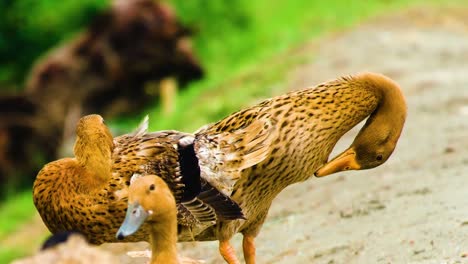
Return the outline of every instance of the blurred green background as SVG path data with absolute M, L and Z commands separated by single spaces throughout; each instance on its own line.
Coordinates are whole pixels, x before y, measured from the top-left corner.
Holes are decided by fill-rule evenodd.
M 362 0 L 358 1 L 344 0 L 313 1 L 307 0 L 279 0 L 275 1 L 263 0 L 252 1 L 248 0 L 215 1 L 209 0 L 188 1 L 183 0 L 170 0 L 169 3 L 174 7 L 179 18 L 186 24 L 195 29 L 193 39 L 195 51 L 207 73 L 203 80 L 191 84 L 184 92 L 179 94 L 176 103 L 176 111 L 170 115 L 163 115 L 157 102 L 139 115 L 122 117 L 109 121 L 111 128 L 120 131 L 130 131 L 144 115 L 150 114 L 150 130 L 173 129 L 191 132 L 207 123 L 216 121 L 232 112 L 257 101 L 286 91 L 282 84 L 288 71 L 299 66 L 312 58 L 313 52 L 308 57 L 298 56 L 294 51 L 311 41 L 329 32 L 338 32 L 371 17 L 392 12 L 413 5 L 426 4 L 447 4 L 447 1 L 439 0 L 426 1 L 416 0 Z M 68 39 L 85 26 L 97 14 L 110 6 L 110 0 L 70 0 L 64 1 L 42 0 L 1 0 L 0 6 L 0 91 L 20 91 L 24 85 L 25 77 L 35 61 L 52 47 Z M 0 263 L 8 263 L 11 259 L 31 253 L 42 240 L 45 234 L 41 237 L 35 237 L 24 246 L 5 243 L 11 236 L 33 217 L 35 212 L 30 189 L 11 194 L 0 206 Z M 452 2 L 465 3 L 461 0 Z

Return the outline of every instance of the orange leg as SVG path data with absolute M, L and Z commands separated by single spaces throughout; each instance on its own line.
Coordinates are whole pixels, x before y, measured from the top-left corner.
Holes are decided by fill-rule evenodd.
M 232 246 L 229 241 L 230 240 L 224 240 L 219 242 L 219 250 L 225 261 L 230 264 L 240 264 L 240 263 L 235 254 L 234 248 Z
M 254 236 L 244 235 L 243 238 L 243 249 L 244 257 L 246 264 L 255 264 L 255 250 L 256 252 L 254 240 L 255 238 Z

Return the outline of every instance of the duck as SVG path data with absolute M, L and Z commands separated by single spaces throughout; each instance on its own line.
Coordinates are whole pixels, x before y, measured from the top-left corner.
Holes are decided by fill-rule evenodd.
M 74 146 L 74 157 L 60 159 L 46 164 L 37 175 L 33 187 L 33 202 L 43 221 L 51 233 L 74 230 L 82 233 L 91 244 L 100 244 L 108 242 L 118 242 L 114 235 L 125 216 L 127 208 L 127 192 L 131 176 L 136 173 L 153 173 L 163 178 L 171 188 L 177 201 L 180 236 L 189 241 L 201 231 L 221 220 L 243 218 L 243 213 L 239 206 L 227 196 L 216 189 L 197 173 L 198 166 L 192 166 L 190 152 L 182 143 L 194 135 L 173 131 L 162 131 L 148 134 L 148 118 L 144 119 L 140 125 L 131 133 L 114 138 L 101 116 L 94 114 L 81 117 L 76 126 L 76 140 Z M 141 231 L 123 242 L 145 241 L 151 226 L 143 226 Z
M 406 102 L 401 89 L 395 81 L 381 74 L 369 72 L 364 72 L 331 80 L 312 87 L 286 93 L 266 100 L 236 112 L 212 124 L 207 124 L 188 136 L 181 136 L 179 132 L 163 132 L 163 141 L 172 142 L 184 150 L 183 167 L 196 169 L 185 170 L 201 176 L 188 178 L 202 178 L 214 189 L 237 204 L 242 209 L 242 217 L 227 220 L 217 219 L 215 224 L 206 226 L 196 232 L 191 239 L 198 241 L 218 241 L 219 252 L 228 264 L 240 263 L 230 241 L 236 233 L 242 233 L 242 248 L 245 262 L 251 264 L 256 263 L 256 252 L 255 239 L 259 233 L 274 199 L 283 189 L 293 184 L 305 181 L 314 177 L 319 178 L 346 171 L 372 169 L 385 163 L 393 153 L 402 132 L 406 118 L 407 110 Z M 349 147 L 340 154 L 330 159 L 330 155 L 338 141 L 345 133 L 367 118 L 365 122 Z M 108 226 L 100 231 L 111 235 L 118 227 Z M 149 234 L 144 224 L 137 232 L 127 238 L 138 237 L 138 232 Z M 188 237 L 179 236 L 179 241 L 190 241 Z M 160 176 L 164 169 L 152 174 Z M 166 159 L 166 162 L 174 162 L 174 159 Z M 106 235 L 106 239 L 115 240 Z
M 314 87 L 294 91 L 269 99 L 239 111 L 213 124 L 203 127 L 195 133 L 194 146 L 202 171 L 214 186 L 229 196 L 240 205 L 246 218 L 222 223 L 210 228 L 215 230 L 216 238 L 219 242 L 219 251 L 227 263 L 240 263 L 229 240 L 237 233 L 243 234 L 242 246 L 245 263 L 256 263 L 255 239 L 264 223 L 273 200 L 285 187 L 314 177 L 318 178 L 345 171 L 371 169 L 381 165 L 387 161 L 393 152 L 402 132 L 406 118 L 407 108 L 405 98 L 399 85 L 391 79 L 381 74 L 369 72 L 363 72 L 322 83 Z M 344 134 L 366 118 L 367 119 L 350 146 L 340 154 L 330 160 L 329 157 L 337 142 Z M 250 159 L 251 153 L 257 154 L 255 162 L 241 166 L 242 170 L 231 170 L 240 163 L 246 162 L 242 158 Z M 251 143 L 255 152 L 248 152 L 247 156 L 234 155 Z M 237 135 L 244 135 L 239 141 Z
M 141 175 L 135 174 L 131 180 L 131 184 L 128 191 L 128 209 L 125 218 L 116 235 L 117 239 L 122 239 L 136 232 L 145 221 L 151 224 L 151 229 L 149 234 L 149 238 L 152 253 L 151 257 L 150 264 L 164 263 L 171 264 L 175 264 L 179 263 L 176 244 L 177 242 L 177 210 L 176 201 L 172 192 L 164 180 L 155 175 Z

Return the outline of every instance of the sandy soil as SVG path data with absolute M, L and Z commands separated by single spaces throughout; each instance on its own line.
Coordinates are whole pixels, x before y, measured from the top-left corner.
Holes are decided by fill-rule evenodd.
M 305 46 L 298 52 L 311 61 L 291 72 L 288 85 L 291 89 L 309 86 L 337 77 L 366 70 L 385 74 L 397 81 L 402 87 L 407 98 L 409 114 L 406 125 L 397 148 L 389 161 L 382 166 L 373 170 L 341 173 L 321 179 L 313 178 L 306 182 L 291 186 L 280 194 L 273 203 L 268 219 L 256 241 L 258 263 L 468 263 L 468 10 L 416 10 L 377 19 Z M 185 256 L 202 259 L 209 263 L 224 263 L 218 254 L 217 242 L 179 243 L 180 253 Z M 337 145 L 335 153 L 346 148 L 358 130 L 354 129 Z M 236 236 L 232 241 L 241 257 L 241 236 Z M 144 248 L 143 242 L 139 247 Z

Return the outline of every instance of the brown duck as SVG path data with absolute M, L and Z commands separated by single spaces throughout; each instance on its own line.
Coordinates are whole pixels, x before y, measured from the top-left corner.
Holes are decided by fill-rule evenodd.
M 115 233 L 124 218 L 127 207 L 127 191 L 131 175 L 136 174 L 155 173 L 167 182 L 174 194 L 178 203 L 179 237 L 190 240 L 196 235 L 219 220 L 243 218 L 241 210 L 237 204 L 211 186 L 207 181 L 195 173 L 198 167 L 189 165 L 190 156 L 184 153 L 191 152 L 177 142 L 184 142 L 186 137 L 194 138 L 191 135 L 174 131 L 164 131 L 156 133 L 147 133 L 147 118 L 133 133 L 121 136 L 114 139 L 100 115 L 88 115 L 79 120 L 76 130 L 77 138 L 74 148 L 75 158 L 65 158 L 46 164 L 38 174 L 33 187 L 33 198 L 35 205 L 48 229 L 53 233 L 70 230 L 79 231 L 92 243 L 116 242 Z M 144 225 L 140 231 L 126 241 L 142 241 L 147 239 L 148 226 Z
M 243 245 L 244 257 L 247 263 L 255 263 L 255 251 L 254 240 L 263 225 L 272 201 L 280 191 L 289 185 L 306 180 L 314 174 L 319 177 L 346 170 L 358 170 L 374 168 L 384 163 L 392 153 L 400 136 L 406 117 L 406 103 L 398 85 L 387 77 L 372 73 L 364 73 L 353 76 L 340 78 L 311 88 L 292 92 L 266 100 L 252 107 L 237 112 L 214 124 L 203 127 L 192 137 L 175 138 L 173 134 L 167 133 L 167 141 L 175 140 L 189 152 L 186 166 L 199 166 L 201 176 L 223 194 L 229 196 L 241 206 L 245 219 L 225 221 L 218 219 L 217 224 L 209 227 L 195 236 L 195 240 L 220 240 L 219 251 L 228 263 L 239 263 L 229 242 L 235 233 L 239 232 L 243 234 Z M 369 117 L 349 148 L 332 160 L 327 160 L 336 143 L 342 135 L 367 117 Z M 123 219 L 124 209 L 115 214 L 117 219 Z M 101 233 L 116 229 L 113 225 L 111 229 L 99 229 Z
M 122 239 L 136 232 L 144 222 L 148 222 L 150 226 L 149 240 L 151 244 L 152 257 L 150 263 L 154 264 L 158 263 L 173 264 L 179 263 L 176 246 L 177 240 L 177 212 L 175 199 L 171 191 L 163 179 L 154 175 L 138 176 L 136 175 L 132 177 L 128 193 L 128 210 L 124 221 L 116 234 L 117 238 Z

